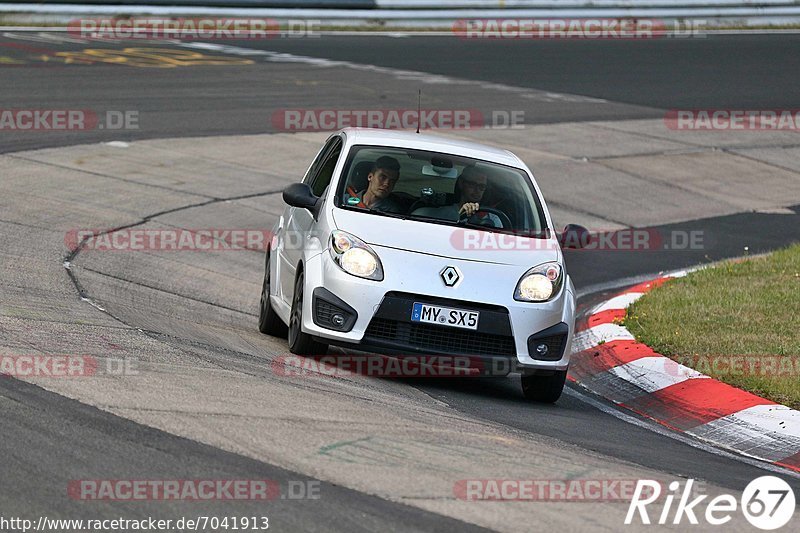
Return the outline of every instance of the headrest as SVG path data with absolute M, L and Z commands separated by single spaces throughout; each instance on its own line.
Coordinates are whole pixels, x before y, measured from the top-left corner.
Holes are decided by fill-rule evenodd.
M 356 164 L 350 178 L 348 185 L 353 188 L 356 192 L 360 192 L 366 189 L 369 181 L 367 179 L 373 165 L 373 161 L 363 161 Z

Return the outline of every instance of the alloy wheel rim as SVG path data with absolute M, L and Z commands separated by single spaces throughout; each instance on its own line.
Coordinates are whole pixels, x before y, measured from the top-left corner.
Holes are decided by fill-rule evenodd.
M 298 335 L 301 321 L 302 307 L 302 278 L 300 278 L 293 300 L 293 307 L 290 320 L 290 335 L 292 344 L 294 344 Z
M 268 299 L 267 301 L 269 290 L 269 274 L 268 270 L 265 274 L 264 281 L 262 286 L 261 301 L 262 311 L 266 311 L 267 307 Z

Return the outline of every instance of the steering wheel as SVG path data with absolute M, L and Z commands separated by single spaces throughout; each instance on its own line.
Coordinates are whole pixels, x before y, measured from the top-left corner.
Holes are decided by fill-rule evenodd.
M 495 214 L 500 220 L 502 224 L 502 228 L 509 229 L 513 226 L 508 216 L 502 211 L 498 209 L 490 207 L 479 206 L 478 210 L 471 216 L 461 212 L 458 223 L 466 222 L 470 218 L 475 215 L 479 212 L 483 212 Z M 492 227 L 494 226 L 492 223 Z

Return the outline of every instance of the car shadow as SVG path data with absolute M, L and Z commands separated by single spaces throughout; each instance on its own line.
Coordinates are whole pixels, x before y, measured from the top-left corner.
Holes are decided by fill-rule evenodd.
M 401 375 L 384 371 L 393 366 L 387 360 L 402 360 L 402 357 L 398 357 L 331 346 L 326 356 L 312 356 L 313 360 L 334 366 L 339 375 L 357 375 L 366 379 L 376 379 L 400 382 L 423 392 L 439 400 L 447 402 L 450 395 L 476 397 L 519 407 L 534 408 L 544 410 L 558 409 L 567 403 L 564 396 L 555 404 L 537 403 L 527 400 L 522 393 L 519 375 L 513 373 L 503 376 L 453 375 L 452 368 L 444 367 L 443 375 L 437 375 L 435 370 L 422 377 L 415 375 Z M 381 364 L 375 365 L 379 372 L 372 372 L 364 364 L 358 368 L 353 363 L 355 357 L 365 361 L 379 360 Z

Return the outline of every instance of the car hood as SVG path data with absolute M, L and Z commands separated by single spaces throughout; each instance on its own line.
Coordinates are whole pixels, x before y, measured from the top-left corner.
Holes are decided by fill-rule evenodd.
M 560 259 L 560 246 L 555 238 L 543 239 L 528 238 L 500 233 L 390 217 L 336 208 L 332 214 L 336 228 L 352 234 L 373 246 L 385 247 L 456 259 L 497 264 L 534 266 L 549 261 L 556 261 Z

